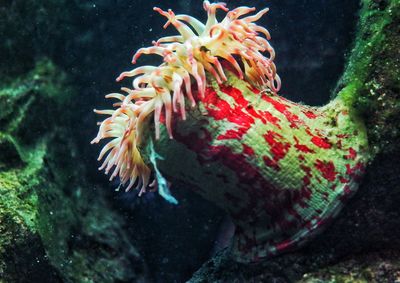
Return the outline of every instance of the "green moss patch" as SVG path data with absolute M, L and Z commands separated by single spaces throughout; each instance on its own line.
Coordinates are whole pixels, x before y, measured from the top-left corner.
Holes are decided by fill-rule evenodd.
M 399 128 L 400 120 L 400 15 L 400 2 L 396 0 L 388 1 L 373 1 L 363 0 L 363 7 L 360 12 L 360 20 L 355 45 L 348 60 L 348 64 L 344 74 L 338 86 L 340 96 L 365 120 L 368 131 L 369 140 L 375 153 L 382 151 L 393 151 L 396 147 L 396 141 L 400 139 L 400 132 Z

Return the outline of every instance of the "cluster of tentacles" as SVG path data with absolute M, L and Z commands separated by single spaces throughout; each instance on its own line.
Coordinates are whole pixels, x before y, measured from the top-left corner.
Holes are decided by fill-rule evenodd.
M 119 81 L 126 77 L 135 77 L 132 89 L 122 88 L 125 94 L 115 93 L 109 94 L 105 97 L 119 100 L 114 106 L 114 110 L 93 110 L 97 113 L 110 116 L 101 122 L 98 134 L 92 143 L 98 143 L 101 139 L 112 138 L 102 149 L 98 160 L 105 158 L 99 170 L 104 170 L 107 175 L 112 169 L 111 180 L 118 175 L 122 185 L 126 185 L 126 191 L 136 185 L 142 194 L 148 187 L 151 171 L 142 158 L 138 148 L 142 142 L 143 133 L 146 127 L 149 116 L 153 115 L 154 119 L 156 140 L 160 135 L 160 119 L 164 110 L 165 123 L 169 136 L 173 138 L 172 123 L 174 113 L 186 120 L 186 105 L 188 100 L 191 107 L 196 105 L 194 90 L 201 97 L 205 95 L 206 79 L 206 72 L 214 77 L 219 84 L 227 80 L 224 70 L 221 64 L 222 60 L 229 62 L 240 78 L 248 81 L 256 86 L 269 88 L 272 92 L 277 92 L 280 88 L 280 80 L 273 62 L 275 55 L 274 51 L 268 41 L 270 37 L 268 30 L 254 23 L 266 13 L 269 9 L 263 9 L 254 15 L 248 16 L 256 8 L 242 7 L 229 11 L 224 3 L 217 3 L 211 4 L 204 0 L 204 8 L 208 14 L 206 25 L 189 15 L 176 15 L 170 10 L 164 11 L 159 8 L 153 9 L 168 19 L 164 28 L 171 24 L 175 27 L 179 35 L 165 37 L 153 42 L 153 46 L 139 49 L 133 57 L 133 64 L 143 54 L 156 54 L 163 57 L 163 63 L 158 66 L 143 66 L 123 73 L 116 79 Z M 217 9 L 227 12 L 225 17 L 220 23 L 216 17 Z M 268 53 L 269 57 L 263 56 L 264 51 Z

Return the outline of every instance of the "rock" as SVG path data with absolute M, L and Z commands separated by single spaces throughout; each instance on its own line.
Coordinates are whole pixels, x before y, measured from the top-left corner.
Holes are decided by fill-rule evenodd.
M 85 181 L 85 172 L 78 154 L 77 146 L 71 136 L 66 111 L 74 94 L 64 83 L 64 75 L 48 59 L 37 63 L 35 68 L 27 74 L 14 80 L 0 89 L 0 109 L 7 109 L 1 112 L 0 145 L 2 152 L 0 164 L 0 278 L 6 282 L 122 282 L 143 281 L 146 276 L 146 267 L 141 257 L 122 229 L 123 220 L 108 207 L 104 200 L 104 195 Z
M 368 254 L 359 255 L 347 260 L 345 259 L 341 262 L 337 264 L 312 273 L 304 274 L 303 278 L 298 283 L 309 283 L 332 282 L 341 282 L 346 283 L 355 282 L 359 283 L 370 282 L 391 282 L 396 283 L 400 282 L 399 251 L 388 251 L 376 252 Z

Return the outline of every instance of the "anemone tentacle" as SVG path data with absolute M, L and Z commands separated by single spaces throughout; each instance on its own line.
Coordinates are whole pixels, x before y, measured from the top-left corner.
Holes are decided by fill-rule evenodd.
M 145 164 L 138 148 L 142 144 L 144 131 L 148 130 L 148 117 L 153 114 L 156 140 L 160 137 L 160 119 L 165 117 L 165 123 L 169 137 L 173 138 L 172 120 L 176 117 L 186 120 L 186 103 L 193 107 L 197 104 L 193 94 L 196 90 L 202 100 L 204 96 L 207 84 L 206 74 L 212 75 L 220 85 L 228 79 L 220 61 L 226 61 L 231 65 L 241 79 L 245 79 L 255 86 L 267 88 L 276 93 L 280 88 L 281 83 L 274 64 L 275 53 L 269 42 L 270 36 L 268 30 L 255 24 L 269 9 L 264 9 L 253 15 L 247 15 L 256 9 L 249 7 L 238 7 L 230 12 L 225 3 L 211 3 L 204 0 L 203 7 L 209 17 L 205 24 L 188 15 L 177 15 L 170 9 L 165 11 L 157 7 L 153 9 L 168 19 L 163 28 L 173 25 L 179 34 L 172 36 L 163 37 L 153 42 L 153 46 L 138 49 L 131 60 L 134 65 L 141 55 L 153 54 L 163 56 L 163 63 L 158 66 L 143 66 L 121 73 L 116 80 L 120 81 L 128 77 L 134 78 L 132 83 L 133 89 L 121 88 L 127 95 L 113 93 L 106 97 L 119 100 L 114 104 L 115 110 L 94 110 L 97 114 L 111 115 L 101 122 L 98 134 L 92 143 L 98 143 L 101 139 L 112 138 L 104 147 L 99 156 L 99 160 L 104 158 L 103 164 L 100 168 L 107 173 L 114 167 L 111 178 L 119 177 L 122 184 L 127 184 L 128 190 L 135 184 L 143 192 L 149 184 L 150 174 L 149 166 Z M 223 10 L 226 14 L 222 21 L 218 21 L 216 14 L 217 10 Z M 262 53 L 269 53 L 267 57 Z

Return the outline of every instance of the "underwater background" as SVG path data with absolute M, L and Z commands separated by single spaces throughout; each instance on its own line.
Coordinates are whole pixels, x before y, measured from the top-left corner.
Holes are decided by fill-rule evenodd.
M 172 29 L 163 30 L 165 19 L 152 10 L 154 6 L 193 16 L 205 22 L 206 16 L 200 0 L 155 1 L 151 0 L 76 1 L 68 0 L 1 0 L 0 6 L 0 282 L 184 282 L 192 278 L 192 282 L 213 282 L 206 275 L 216 269 L 223 282 L 230 282 L 237 275 L 237 282 L 370 282 L 400 282 L 400 269 L 396 249 L 387 247 L 400 247 L 396 200 L 400 200 L 397 176 L 399 164 L 398 153 L 377 160 L 381 175 L 371 177 L 385 182 L 371 185 L 376 195 L 362 199 L 354 205 L 364 220 L 351 218 L 355 211 L 345 212 L 347 233 L 341 234 L 340 226 L 300 257 L 290 259 L 290 268 L 260 267 L 249 269 L 245 266 L 225 261 L 219 268 L 204 264 L 229 244 L 233 226 L 223 211 L 190 191 L 187 184 L 174 182 L 171 188 L 180 205 L 169 204 L 156 193 L 150 192 L 139 198 L 136 192 L 116 191 L 118 181 L 109 182 L 108 177 L 97 170 L 99 147 L 90 145 L 98 130 L 93 108 L 104 109 L 109 104 L 104 95 L 118 90 L 125 83 L 116 83 L 115 78 L 123 71 L 131 69 L 130 59 L 136 50 L 163 36 L 174 34 Z M 226 1 L 229 8 L 245 5 L 261 9 L 268 6 L 271 10 L 257 23 L 270 31 L 277 56 L 275 62 L 283 84 L 279 94 L 293 101 L 318 106 L 329 101 L 345 68 L 345 63 L 353 47 L 361 4 L 357 1 L 330 0 L 270 1 L 253 0 L 249 1 Z M 343 262 L 328 260 L 343 257 L 342 251 L 353 249 L 354 243 L 361 243 L 354 257 L 347 254 Z M 141 59 L 140 64 L 159 64 L 160 60 L 151 56 Z M 296 264 L 311 266 L 315 263 L 314 274 L 304 275 L 309 269 L 296 268 Z M 331 256 L 332 243 L 343 243 L 338 249 L 340 256 Z M 384 10 L 388 1 L 372 1 L 378 9 Z M 326 269 L 325 263 L 339 263 L 331 269 Z M 366 232 L 371 234 L 364 243 L 360 240 Z M 365 216 L 372 206 L 376 214 Z M 390 197 L 385 188 L 389 188 L 395 196 Z M 364 253 L 367 247 L 376 253 Z M 324 264 L 319 265 L 318 256 Z M 194 275 L 203 265 L 203 270 Z

